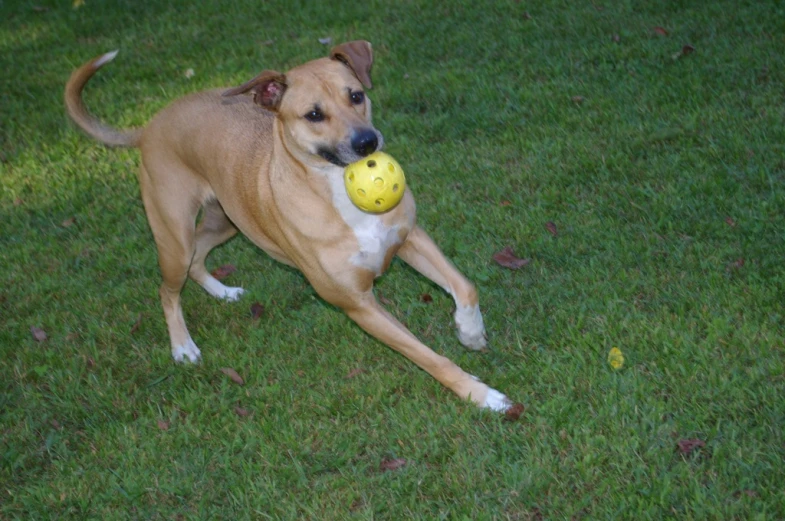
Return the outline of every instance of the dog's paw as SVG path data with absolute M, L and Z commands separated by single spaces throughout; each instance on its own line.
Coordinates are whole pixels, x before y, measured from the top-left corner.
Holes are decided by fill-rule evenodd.
M 237 301 L 241 297 L 244 292 L 244 289 L 240 287 L 230 287 L 224 286 L 224 294 L 221 298 L 226 301 L 231 302 Z
M 492 388 L 489 388 L 484 402 L 481 407 L 489 409 L 496 412 L 506 413 L 514 404 L 507 396 Z
M 199 349 L 189 337 L 188 341 L 181 345 L 173 346 L 172 351 L 172 355 L 175 361 L 179 363 L 184 363 L 188 362 L 196 364 L 201 361 L 201 353 Z
M 237 301 L 244 292 L 243 288 L 239 287 L 230 287 L 225 285 L 210 275 L 201 285 L 208 293 L 214 297 L 231 302 Z
M 455 320 L 458 331 L 458 337 L 461 344 L 470 349 L 479 350 L 486 348 L 487 344 L 485 329 L 481 312 L 478 305 L 470 306 L 462 306 L 458 305 L 455 314 Z

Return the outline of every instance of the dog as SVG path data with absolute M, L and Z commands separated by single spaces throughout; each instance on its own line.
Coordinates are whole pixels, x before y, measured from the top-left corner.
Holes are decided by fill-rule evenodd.
M 456 394 L 492 411 L 506 412 L 517 406 L 506 396 L 467 373 L 449 359 L 433 352 L 379 304 L 373 293 L 373 280 L 385 272 L 395 255 L 448 292 L 456 302 L 455 321 L 460 342 L 474 351 L 486 348 L 486 335 L 476 289 L 452 264 L 416 222 L 415 200 L 407 187 L 400 204 L 383 214 L 367 214 L 352 204 L 344 188 L 343 168 L 384 147 L 383 135 L 372 125 L 371 103 L 364 91 L 371 88 L 372 45 L 365 41 L 353 41 L 335 46 L 328 57 L 313 60 L 283 73 L 267 69 L 244 84 L 230 89 L 200 92 L 183 97 L 157 113 L 144 128 L 118 129 L 105 125 L 87 110 L 82 100 L 82 90 L 96 71 L 115 58 L 117 50 L 97 57 L 75 70 L 66 84 L 64 96 L 68 115 L 85 133 L 108 146 L 135 147 L 141 150 L 139 184 L 146 214 L 157 246 L 162 282 L 159 292 L 175 361 L 198 363 L 202 354 L 187 330 L 181 307 L 181 290 L 189 276 L 214 297 L 234 301 L 242 295 L 242 288 L 225 286 L 207 271 L 204 260 L 212 249 L 240 232 L 276 260 L 300 270 L 322 299 L 342 310 L 365 331 L 415 363 Z

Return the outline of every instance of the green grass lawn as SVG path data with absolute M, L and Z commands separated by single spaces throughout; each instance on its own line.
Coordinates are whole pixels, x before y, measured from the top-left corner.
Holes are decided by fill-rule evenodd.
M 785 501 L 785 6 L 773 1 L 498 1 L 305 2 L 236 0 L 229 2 L 90 0 L 76 10 L 66 0 L 0 1 L 0 401 L 0 519 L 665 519 L 784 519 Z M 186 319 L 205 360 L 198 367 L 174 365 L 156 291 L 160 281 L 153 242 L 137 192 L 138 151 L 106 149 L 77 132 L 65 117 L 61 91 L 73 67 L 116 47 L 122 52 L 87 88 L 86 104 L 113 126 L 142 125 L 160 108 L 186 92 L 242 83 L 264 68 L 285 69 L 328 53 L 327 36 L 333 43 L 363 38 L 375 44 L 373 110 L 390 152 L 402 163 L 418 203 L 419 222 L 479 289 L 492 349 L 487 353 L 468 353 L 458 343 L 452 327 L 452 300 L 398 261 L 377 285 L 392 310 L 424 342 L 527 407 L 515 424 L 460 401 L 425 373 L 363 332 L 338 311 L 321 301 L 299 273 L 277 264 L 240 237 L 213 252 L 208 267 L 232 264 L 238 268 L 225 282 L 248 290 L 240 303 L 217 302 L 191 282 L 183 293 Z M 532 262 L 516 272 L 497 266 L 490 257 L 507 245 Z M 613 371 L 606 357 L 613 346 L 625 353 L 624 367 Z M 234 367 L 246 381 L 241 387 L 221 372 Z M 686 454 L 677 448 L 686 439 L 705 444 Z M 256 301 L 266 308 L 258 320 L 249 311 Z M 46 341 L 35 340 L 32 327 L 45 331 Z M 398 469 L 384 470 L 393 460 L 406 460 Z

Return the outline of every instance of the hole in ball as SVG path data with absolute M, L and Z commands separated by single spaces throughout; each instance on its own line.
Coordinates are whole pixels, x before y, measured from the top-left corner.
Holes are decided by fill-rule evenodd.
M 374 184 L 378 187 L 382 187 L 384 184 L 384 180 L 380 177 L 378 177 L 374 179 Z
M 395 169 L 394 165 L 392 163 L 388 163 L 388 169 L 390 173 L 394 173 Z
M 354 172 L 351 172 L 348 177 L 348 178 L 350 182 L 354 182 L 355 178 L 355 176 Z
M 376 199 L 375 203 L 377 207 L 378 206 L 382 206 L 382 205 L 384 202 L 384 200 L 382 199 Z
M 375 160 L 370 160 L 367 162 L 367 166 L 370 168 L 374 168 L 376 165 L 377 164 Z
M 361 189 L 358 189 L 357 192 L 358 196 L 363 197 L 367 196 L 365 190 Z
M 392 190 L 394 193 L 398 191 L 399 187 L 399 185 L 398 184 L 394 184 Z

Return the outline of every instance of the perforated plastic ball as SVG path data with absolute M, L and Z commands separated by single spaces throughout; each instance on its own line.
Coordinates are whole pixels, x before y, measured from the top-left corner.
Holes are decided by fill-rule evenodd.
M 405 189 L 405 177 L 402 169 L 395 159 L 385 153 L 378 151 L 346 167 L 344 174 L 345 187 L 350 200 L 361 210 L 371 213 L 383 213 L 395 207 L 402 199 Z

